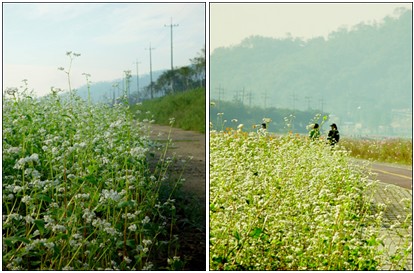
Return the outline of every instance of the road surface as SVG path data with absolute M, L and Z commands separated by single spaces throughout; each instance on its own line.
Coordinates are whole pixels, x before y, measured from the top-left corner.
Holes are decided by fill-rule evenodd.
M 371 171 L 376 174 L 376 179 L 382 182 L 399 186 L 407 189 L 412 190 L 412 169 L 408 168 L 410 166 L 394 165 L 382 163 L 370 163 Z

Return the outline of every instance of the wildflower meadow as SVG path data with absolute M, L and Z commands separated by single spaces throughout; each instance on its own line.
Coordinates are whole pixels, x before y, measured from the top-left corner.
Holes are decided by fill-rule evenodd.
M 380 233 L 383 214 L 383 207 L 372 202 L 377 183 L 369 179 L 369 173 L 364 166 L 356 165 L 347 151 L 338 147 L 332 147 L 321 140 L 312 141 L 308 138 L 290 133 L 281 136 L 271 135 L 265 132 L 242 132 L 243 125 L 239 125 L 237 130 L 217 131 L 213 129 L 210 133 L 210 270 L 379 270 L 385 261 L 382 248 L 384 236 Z
M 149 138 L 151 120 L 136 121 L 126 102 L 113 105 L 94 105 L 79 98 L 72 91 L 68 97 L 61 97 L 55 92 L 41 98 L 34 98 L 30 93 L 8 88 L 3 98 L 3 163 L 2 167 L 3 253 L 3 270 L 129 270 L 176 269 L 181 264 L 180 257 L 176 255 L 178 247 L 178 238 L 174 231 L 176 220 L 173 190 L 165 192 L 163 188 L 167 180 L 166 170 L 170 161 L 161 159 L 155 170 L 150 171 L 147 159 L 155 145 Z M 168 181 L 170 189 L 176 189 L 180 181 Z

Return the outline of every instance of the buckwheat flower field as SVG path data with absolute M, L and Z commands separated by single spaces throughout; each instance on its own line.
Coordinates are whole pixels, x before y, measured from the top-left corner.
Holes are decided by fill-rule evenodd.
M 347 152 L 337 147 L 332 148 L 323 141 L 314 141 L 295 135 L 273 136 L 254 132 L 248 133 L 233 130 L 226 132 L 210 131 L 210 270 L 375 270 L 381 266 L 381 254 L 378 247 L 381 243 L 380 231 L 381 215 L 380 210 L 371 202 L 372 194 L 375 182 L 369 180 L 368 175 L 364 168 L 353 164 Z
M 158 172 L 150 172 L 146 159 L 152 144 L 148 137 L 148 123 L 135 121 L 127 106 L 119 104 L 112 107 L 105 105 L 92 105 L 73 95 L 65 100 L 54 93 L 39 99 L 9 90 L 9 96 L 5 96 L 3 102 L 3 141 L 2 192 L 3 226 L 3 270 L 125 270 L 168 269 L 171 259 L 179 259 L 175 254 L 177 236 L 172 233 L 175 214 L 174 199 L 160 198 L 161 183 L 165 178 Z

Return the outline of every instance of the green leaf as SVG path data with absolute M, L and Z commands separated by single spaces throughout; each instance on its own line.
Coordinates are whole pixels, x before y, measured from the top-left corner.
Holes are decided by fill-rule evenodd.
M 119 208 L 123 208 L 129 206 L 129 207 L 133 207 L 134 203 L 134 201 L 133 203 L 130 199 L 129 201 L 124 201 L 119 203 L 117 207 Z
M 37 200 L 38 199 L 49 203 L 52 202 L 52 199 L 48 196 L 44 194 L 39 193 L 39 194 L 36 195 Z
M 14 243 L 19 242 L 23 242 L 27 244 L 31 243 L 30 242 L 30 240 L 26 238 L 22 237 L 15 236 L 11 237 L 5 238 L 2 240 L 9 246 L 13 246 Z
M 34 220 L 34 222 L 38 229 L 42 236 L 44 234 L 45 228 L 45 224 L 44 220 L 36 219 L 38 220 Z
M 251 237 L 256 239 L 259 238 L 263 231 L 261 228 L 257 228 L 257 226 L 250 234 Z
M 127 240 L 126 245 L 130 247 L 135 247 L 136 245 L 135 241 L 133 240 Z
M 86 180 L 92 184 L 96 185 L 98 182 L 98 181 L 94 175 L 89 175 L 85 177 Z
M 238 231 L 234 231 L 234 235 L 233 233 L 234 237 L 238 240 L 236 241 L 240 241 L 241 237 Z

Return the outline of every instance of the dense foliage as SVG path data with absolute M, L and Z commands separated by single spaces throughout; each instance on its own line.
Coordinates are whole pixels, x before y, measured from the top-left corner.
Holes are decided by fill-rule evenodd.
M 128 108 L 120 104 L 111 107 L 103 105 L 91 105 L 72 95 L 66 100 L 52 94 L 41 99 L 35 99 L 27 95 L 20 95 L 9 88 L 10 98 L 3 99 L 3 139 L 2 192 L 3 270 L 130 270 L 179 268 L 180 258 L 176 255 L 178 247 L 178 238 L 173 232 L 176 221 L 175 212 L 175 202 L 170 191 L 161 198 L 162 187 L 166 182 L 176 185 L 180 181 L 167 181 L 166 172 L 171 161 L 164 158 L 155 171 L 151 172 L 146 159 L 153 144 L 148 137 L 150 122 L 141 122 L 134 120 Z
M 381 215 L 374 212 L 371 201 L 373 184 L 361 168 L 352 164 L 347 152 L 331 147 L 320 141 L 312 141 L 292 134 L 279 137 L 273 137 L 257 133 L 247 133 L 231 130 L 227 132 L 211 131 L 210 136 L 210 270 L 372 270 L 379 269 L 381 265 L 381 254 L 378 247 L 381 242 L 379 234 Z

